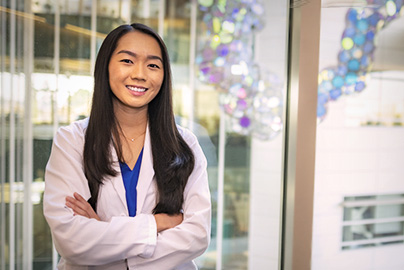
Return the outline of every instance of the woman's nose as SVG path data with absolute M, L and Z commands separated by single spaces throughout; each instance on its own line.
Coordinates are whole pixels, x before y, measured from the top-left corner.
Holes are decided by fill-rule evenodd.
M 145 68 L 142 64 L 136 63 L 137 64 L 133 65 L 133 68 L 131 72 L 131 78 L 133 79 L 144 80 L 146 79 L 146 75 Z

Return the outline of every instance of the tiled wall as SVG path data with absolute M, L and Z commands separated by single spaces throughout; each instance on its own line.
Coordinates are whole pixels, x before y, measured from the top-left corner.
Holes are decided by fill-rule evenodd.
M 404 269 L 404 256 L 398 254 L 404 254 L 404 244 L 395 244 L 382 247 L 371 247 L 354 250 L 341 250 L 343 211 L 341 204 L 346 196 L 351 196 L 404 193 L 404 127 L 382 126 L 369 126 L 349 127 L 346 123 L 347 113 L 350 105 L 348 101 L 352 98 L 365 99 L 372 95 L 372 89 L 367 89 L 368 93 L 364 92 L 355 97 L 346 97 L 330 105 L 326 120 L 317 127 L 316 170 L 313 230 L 312 265 L 313 270 L 333 269 L 372 270 L 385 270 Z

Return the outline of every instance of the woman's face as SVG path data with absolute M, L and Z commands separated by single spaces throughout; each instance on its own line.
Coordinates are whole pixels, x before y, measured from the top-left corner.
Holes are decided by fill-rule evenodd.
M 120 102 L 114 103 L 118 106 L 122 106 L 126 108 L 141 109 L 147 108 L 148 103 L 159 93 L 164 77 L 164 70 L 162 54 L 158 42 L 151 36 L 138 31 L 128 33 L 121 37 L 117 44 L 116 48 L 112 54 L 108 67 L 109 73 L 109 83 L 113 93 Z

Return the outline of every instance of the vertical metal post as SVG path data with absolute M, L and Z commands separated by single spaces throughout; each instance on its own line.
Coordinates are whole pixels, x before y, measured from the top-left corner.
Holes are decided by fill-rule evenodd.
M 91 11 L 91 35 L 90 54 L 90 74 L 93 75 L 94 73 L 95 64 L 96 58 L 96 37 L 97 25 L 96 21 L 97 17 L 97 0 L 92 0 Z
M 57 99 L 59 88 L 60 63 L 60 0 L 56 0 L 55 3 L 55 10 L 54 43 L 54 57 L 53 61 L 54 65 L 54 74 L 56 78 L 56 82 L 54 91 L 52 97 L 53 127 L 54 134 L 57 130 L 59 124 L 58 121 L 59 117 L 57 111 Z
M 216 237 L 217 241 L 216 256 L 216 270 L 222 270 L 222 261 L 223 239 L 223 227 L 224 205 L 224 188 L 225 154 L 226 134 L 225 125 L 226 115 L 221 109 L 220 114 L 219 141 L 218 150 L 218 178 L 217 201 L 217 230 Z
M 10 119 L 9 142 L 9 263 L 10 261 L 9 268 L 11 270 L 15 269 L 15 197 L 14 199 L 15 191 L 15 132 L 15 99 L 14 90 L 15 85 L 14 81 L 16 66 L 15 68 L 16 46 L 16 17 L 15 12 L 11 12 L 10 15 L 10 72 Z M 11 1 L 10 7 L 11 11 L 16 11 L 16 1 Z
M 284 135 L 284 167 L 283 220 L 281 270 L 305 270 L 311 268 L 312 221 L 313 213 L 314 177 L 315 158 L 317 94 L 320 23 L 321 0 L 299 1 L 291 1 L 290 13 L 288 72 L 286 119 Z
M 163 39 L 164 35 L 164 27 L 165 9 L 165 0 L 161 0 L 159 1 L 158 18 L 158 33 Z
M 194 131 L 195 111 L 194 112 L 195 104 L 195 65 L 196 43 L 196 39 L 197 17 L 197 12 L 198 4 L 196 0 L 192 0 L 191 3 L 190 29 L 190 33 L 189 64 L 189 99 L 188 103 L 189 109 L 188 107 L 189 115 L 189 127 L 191 131 Z
M 6 208 L 6 203 L 4 198 L 5 192 L 6 165 L 6 123 L 5 114 L 6 112 L 4 108 L 5 104 L 4 97 L 5 99 L 5 87 L 6 89 L 5 80 L 6 82 L 5 73 L 6 44 L 6 12 L 0 12 L 1 24 L 1 36 L 0 43 L 1 41 L 0 53 L 1 57 L 0 64 L 1 79 L 0 98 L 1 129 L 0 130 L 0 169 L 1 199 L 0 234 L 0 243 L 6 243 L 6 214 L 5 216 Z M 6 253 L 5 248 L 5 244 L 1 244 L 0 247 L 0 269 L 5 269 Z M 2 6 L 6 6 L 6 0 L 2 0 Z
M 24 201 L 23 207 L 23 269 L 32 270 L 33 254 L 33 212 L 31 196 L 31 188 L 33 179 L 33 138 L 32 115 L 32 90 L 31 77 L 33 70 L 33 56 L 34 50 L 33 46 L 34 42 L 34 22 L 32 18 L 26 18 L 24 21 L 24 63 L 25 85 L 25 97 L 24 104 L 25 102 L 24 121 L 24 135 L 23 140 L 24 144 L 23 165 Z M 25 0 L 24 11 L 28 14 L 32 14 L 31 7 L 31 0 Z
M 54 95 L 52 95 L 53 121 L 53 132 L 56 133 L 59 123 L 58 119 L 57 106 L 57 95 L 59 88 L 59 84 L 60 62 L 60 0 L 56 0 L 55 3 L 55 18 L 54 41 L 54 60 L 53 58 L 54 66 L 54 74 L 56 77 L 56 83 L 55 88 Z
M 128 0 L 128 9 L 127 7 L 128 11 L 127 18 L 128 19 L 127 24 L 131 24 L 132 22 L 132 1 L 130 0 Z
M 53 133 L 55 134 L 59 125 L 57 107 L 57 95 L 59 88 L 59 84 L 60 62 L 60 0 L 55 0 L 55 18 L 54 41 L 54 73 L 56 77 L 56 88 L 52 95 L 53 121 Z M 52 256 L 52 269 L 56 269 L 58 261 L 58 254 L 53 243 Z

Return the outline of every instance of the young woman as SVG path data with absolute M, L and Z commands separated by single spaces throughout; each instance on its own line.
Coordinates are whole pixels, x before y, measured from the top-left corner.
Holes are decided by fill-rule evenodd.
M 141 24 L 119 26 L 107 36 L 101 47 L 96 61 L 94 93 L 90 117 L 59 129 L 54 139 L 51 155 L 47 165 L 45 177 L 44 214 L 50 227 L 56 248 L 61 257 L 57 269 L 197 269 L 192 260 L 203 253 L 209 244 L 211 207 L 206 168 L 206 159 L 195 137 L 191 132 L 175 125 L 172 104 L 171 74 L 168 53 L 163 41 L 153 30 Z

